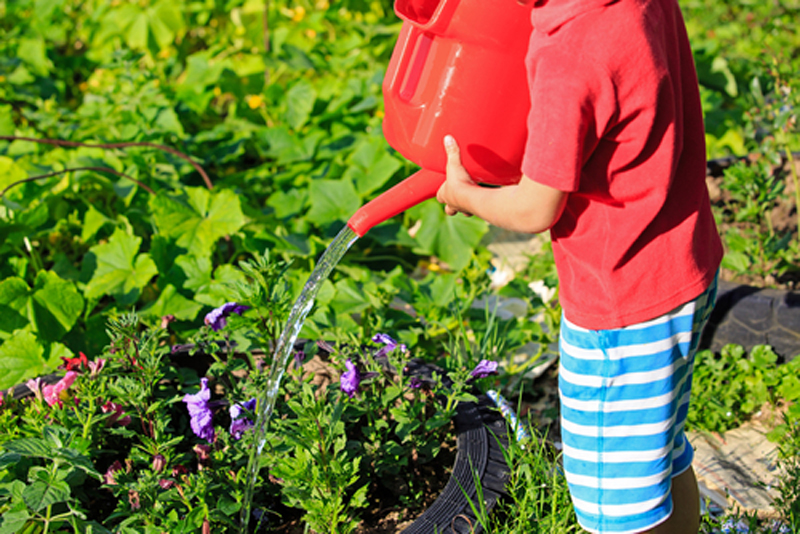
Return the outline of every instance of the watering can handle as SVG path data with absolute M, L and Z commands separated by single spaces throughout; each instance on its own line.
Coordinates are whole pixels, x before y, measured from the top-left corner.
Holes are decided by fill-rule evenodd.
M 423 36 L 423 32 L 412 24 L 404 24 L 400 36 L 396 45 L 395 57 L 397 57 L 398 64 L 394 66 L 393 73 L 391 65 L 389 68 L 391 78 L 384 85 L 385 90 L 389 91 L 390 95 L 384 95 L 397 101 L 405 101 L 401 96 L 401 87 L 412 58 L 417 41 Z
M 445 175 L 441 173 L 422 169 L 393 187 L 359 209 L 349 220 L 347 224 L 359 237 L 363 236 L 369 229 L 424 201 L 435 197 L 439 189 L 445 180 Z

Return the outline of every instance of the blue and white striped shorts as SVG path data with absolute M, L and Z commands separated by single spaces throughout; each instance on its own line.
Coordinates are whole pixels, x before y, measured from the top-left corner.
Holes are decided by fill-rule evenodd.
M 561 319 L 559 383 L 564 469 L 579 523 L 586 531 L 602 533 L 632 533 L 645 531 L 666 520 L 672 512 L 671 479 L 690 467 L 693 457 L 693 450 L 683 431 L 689 404 L 694 357 L 702 330 L 714 304 L 717 279 L 697 298 L 658 318 L 624 328 L 609 330 L 586 330 Z

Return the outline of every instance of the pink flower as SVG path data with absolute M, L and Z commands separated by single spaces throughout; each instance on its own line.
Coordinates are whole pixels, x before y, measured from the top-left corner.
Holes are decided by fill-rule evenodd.
M 123 467 L 119 460 L 116 460 L 108 469 L 103 476 L 104 482 L 107 485 L 116 485 L 116 482 L 114 476 L 116 472 L 122 470 Z
M 117 423 L 122 426 L 127 426 L 131 421 L 131 417 L 125 413 L 121 405 L 111 401 L 107 401 L 100 409 L 105 413 L 112 413 L 107 422 L 107 425 L 111 425 Z
M 165 468 L 166 464 L 166 458 L 161 454 L 156 454 L 152 460 L 152 470 L 156 472 L 161 472 Z
M 43 397 L 49 406 L 52 406 L 57 403 L 60 408 L 63 404 L 62 399 L 67 396 L 66 392 L 73 384 L 78 374 L 74 371 L 68 371 L 64 377 L 60 381 L 53 385 L 47 385 L 42 388 Z
M 128 495 L 128 500 L 132 510 L 139 510 L 141 507 L 140 499 L 138 491 L 133 490 L 129 490 Z
M 28 380 L 25 385 L 34 395 L 37 400 L 43 400 L 42 387 L 42 379 L 38 377 L 37 378 Z
M 105 364 L 107 360 L 102 358 L 99 358 L 93 361 L 89 361 L 87 365 L 90 371 L 90 377 L 93 378 L 99 375 Z

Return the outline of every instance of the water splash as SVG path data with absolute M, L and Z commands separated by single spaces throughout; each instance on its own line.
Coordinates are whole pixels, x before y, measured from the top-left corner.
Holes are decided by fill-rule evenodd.
M 294 344 L 301 330 L 305 319 L 312 308 L 316 296 L 322 285 L 347 251 L 358 238 L 355 232 L 346 225 L 335 238 L 321 256 L 316 267 L 307 281 L 300 295 L 291 309 L 288 320 L 275 348 L 264 394 L 258 398 L 256 423 L 253 432 L 255 432 L 255 446 L 251 452 L 247 469 L 247 484 L 240 516 L 240 534 L 247 534 L 251 511 L 251 505 L 259 470 L 260 457 L 266 442 L 266 433 L 281 381 L 293 352 Z

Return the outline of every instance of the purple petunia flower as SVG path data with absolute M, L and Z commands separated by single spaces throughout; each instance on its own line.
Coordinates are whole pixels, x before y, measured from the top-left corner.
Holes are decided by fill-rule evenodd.
M 470 373 L 472 377 L 477 379 L 485 377 L 496 373 L 497 371 L 498 363 L 496 362 L 483 359 L 477 365 Z
M 205 324 L 210 326 L 214 331 L 218 331 L 225 327 L 227 323 L 227 317 L 234 313 L 240 315 L 250 307 L 233 302 L 228 302 L 210 312 L 206 315 L 204 320 Z
M 415 389 L 419 389 L 423 387 L 424 385 L 423 381 L 419 378 L 415 376 L 414 376 L 410 379 L 408 384 L 410 388 Z
M 351 398 L 353 398 L 358 390 L 361 380 L 361 374 L 357 367 L 356 367 L 349 358 L 345 363 L 347 371 L 341 375 L 340 382 L 340 387 L 341 391 L 347 394 Z
M 183 401 L 187 404 L 187 408 L 190 415 L 190 422 L 192 430 L 197 436 L 210 442 L 214 442 L 215 432 L 213 426 L 213 413 L 209 405 L 210 391 L 207 378 L 201 378 L 201 390 L 195 394 L 188 394 L 184 396 Z
M 244 432 L 254 427 L 254 422 L 247 417 L 248 414 L 254 412 L 256 407 L 256 399 L 254 398 L 241 404 L 234 404 L 229 409 L 231 419 L 230 432 L 235 439 L 241 439 Z
M 380 348 L 378 352 L 374 355 L 375 358 L 384 357 L 390 352 L 391 352 L 397 348 L 399 348 L 401 352 L 405 352 L 407 349 L 406 345 L 397 343 L 392 337 L 386 334 L 378 333 L 371 338 L 372 341 L 376 343 L 380 343 L 384 344 L 384 347 Z

